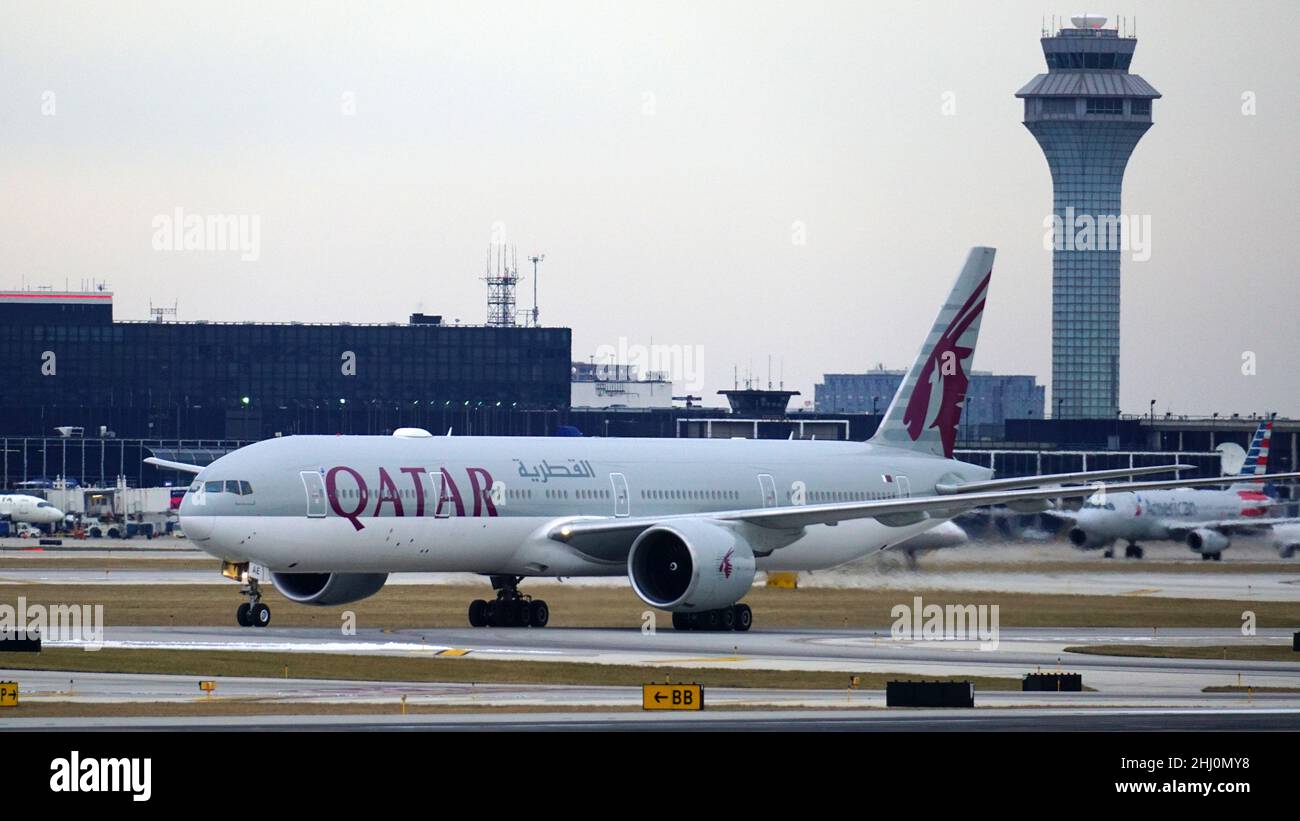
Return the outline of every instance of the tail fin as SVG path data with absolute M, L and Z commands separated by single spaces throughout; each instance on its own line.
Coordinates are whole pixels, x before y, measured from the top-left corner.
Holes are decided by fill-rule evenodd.
M 995 248 L 975 247 L 970 250 L 965 263 L 918 356 L 904 378 L 872 440 L 877 443 L 948 457 L 952 456 L 991 277 Z
M 1272 430 L 1272 420 L 1268 419 L 1261 422 L 1254 435 L 1239 475 L 1240 478 L 1252 478 L 1266 474 L 1267 470 Z

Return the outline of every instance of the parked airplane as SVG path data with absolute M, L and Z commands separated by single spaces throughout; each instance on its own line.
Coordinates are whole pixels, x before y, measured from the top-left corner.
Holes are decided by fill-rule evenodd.
M 1056 515 L 1072 518 L 1073 524 L 1068 533 L 1069 542 L 1081 549 L 1104 549 L 1106 557 L 1114 557 L 1113 544 L 1118 540 L 1126 540 L 1125 557 L 1141 558 L 1144 552 L 1138 541 L 1183 541 L 1204 560 L 1221 560 L 1222 551 L 1230 547 L 1232 534 L 1261 532 L 1272 525 L 1296 520 L 1269 516 L 1276 502 L 1260 485 L 1266 476 L 1273 421 L 1267 420 L 1260 423 L 1239 474 L 1219 481 L 1232 483 L 1229 489 L 1181 489 L 1135 493 L 1103 492 L 1088 499 L 1077 513 Z
M 0 520 L 5 520 L 42 525 L 62 522 L 65 517 L 63 512 L 48 502 L 38 497 L 24 494 L 2 494 L 0 498 Z
M 293 436 L 262 441 L 226 455 L 204 468 L 150 457 L 150 464 L 197 473 L 179 509 L 183 530 L 198 547 L 223 560 L 222 573 L 247 585 L 236 617 L 240 624 L 265 626 L 271 618 L 260 587 L 268 581 L 293 602 L 325 606 L 346 604 L 375 594 L 393 572 L 461 571 L 489 576 L 497 597 L 469 604 L 468 619 L 475 626 L 544 626 L 550 620 L 548 604 L 519 592 L 519 583 L 532 577 L 627 576 L 635 593 L 650 606 L 670 612 L 677 629 L 749 629 L 753 612 L 741 601 L 759 570 L 827 569 L 903 541 L 982 504 L 1045 506 L 1049 498 L 1090 496 L 1096 486 L 1062 487 L 1066 483 L 1168 472 L 1180 465 L 992 480 L 990 470 L 951 458 L 991 276 L 994 249 L 974 248 L 873 439 L 867 442 L 529 437 L 435 437 L 422 430 L 400 429 L 391 436 Z M 1141 489 L 1196 484 L 1197 480 L 1127 483 L 1119 488 Z

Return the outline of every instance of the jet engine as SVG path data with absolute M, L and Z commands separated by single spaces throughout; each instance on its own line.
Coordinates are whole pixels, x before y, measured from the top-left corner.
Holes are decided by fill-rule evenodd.
M 1068 539 L 1074 547 L 1084 550 L 1092 550 L 1106 547 L 1114 542 L 1114 537 L 1103 536 L 1094 532 L 1087 531 L 1080 527 L 1072 527 L 1068 533 Z
M 346 604 L 364 599 L 378 592 L 387 581 L 388 573 L 290 573 L 277 572 L 271 574 L 275 586 L 282 595 L 297 603 L 319 606 L 330 606 Z
M 752 585 L 757 565 L 752 548 L 741 536 L 727 526 L 702 521 L 686 520 L 647 528 L 634 542 L 628 555 L 628 572 L 633 589 L 640 598 L 651 606 L 668 611 L 700 612 L 728 607 L 742 598 Z
M 1204 555 L 1215 555 L 1227 548 L 1230 544 L 1230 539 L 1219 531 L 1205 528 L 1201 528 L 1188 533 L 1186 541 L 1188 546 L 1193 550 Z

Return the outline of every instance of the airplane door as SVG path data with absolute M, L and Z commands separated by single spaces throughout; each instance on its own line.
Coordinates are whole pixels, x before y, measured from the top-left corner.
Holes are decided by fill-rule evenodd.
M 433 486 L 434 496 L 434 512 L 435 518 L 447 518 L 451 516 L 454 505 L 454 501 L 450 496 L 448 492 L 445 473 L 441 470 L 429 474 Z
M 777 506 L 777 493 L 773 477 L 768 474 L 759 474 L 758 479 L 760 486 L 763 507 L 773 507 Z
M 630 502 L 627 482 L 624 473 L 611 473 L 610 478 L 614 495 L 614 516 L 619 517 L 628 517 L 630 513 Z
M 300 475 L 305 488 L 307 505 L 306 516 L 314 518 L 326 517 L 326 497 L 323 479 L 319 472 L 302 471 Z
M 910 481 L 907 476 L 895 475 L 895 480 L 898 490 L 898 498 L 907 498 L 911 496 L 910 485 Z

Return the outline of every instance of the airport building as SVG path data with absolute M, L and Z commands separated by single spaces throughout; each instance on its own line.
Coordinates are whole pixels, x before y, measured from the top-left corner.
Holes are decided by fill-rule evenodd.
M 445 325 L 440 317 L 414 314 L 407 323 L 369 324 L 137 321 L 114 321 L 111 292 L 18 291 L 0 293 L 0 435 L 54 435 L 57 429 L 76 437 L 253 440 L 296 433 L 384 433 L 405 425 L 469 432 L 505 409 L 552 410 L 567 408 L 570 398 L 570 329 Z
M 1024 123 L 1043 149 L 1052 175 L 1054 228 L 1052 329 L 1053 333 L 1052 382 L 1053 407 L 1065 418 L 1113 418 L 1119 410 L 1120 349 L 1120 266 L 1125 237 L 1121 207 L 1121 189 L 1126 166 L 1133 149 L 1152 124 L 1152 105 L 1161 95 L 1140 76 L 1128 72 L 1137 41 L 1105 26 L 1106 18 L 1084 15 L 1072 19 L 1072 25 L 1040 39 L 1048 69 L 1015 93 L 1024 101 Z
M 963 433 L 982 438 L 1000 438 L 1007 419 L 1042 419 L 1044 415 L 1045 390 L 1032 375 L 1004 375 L 975 371 L 970 375 L 966 402 L 963 407 Z M 881 368 L 865 373 L 828 373 L 815 387 L 815 408 L 820 413 L 883 414 L 906 374 L 903 370 L 893 370 Z

